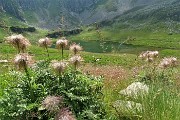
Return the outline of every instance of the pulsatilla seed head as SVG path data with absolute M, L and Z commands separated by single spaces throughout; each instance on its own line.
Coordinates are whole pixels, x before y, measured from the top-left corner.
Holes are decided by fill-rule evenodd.
M 172 67 L 177 65 L 177 58 L 173 57 L 169 57 L 171 58 L 165 58 L 160 62 L 159 67 L 163 68 Z
M 66 68 L 68 64 L 69 63 L 65 62 L 60 61 L 62 62 L 56 61 L 52 61 L 51 65 L 53 69 L 54 69 L 56 73 L 62 74 Z
M 66 47 L 68 44 L 68 40 L 65 39 L 67 38 L 62 37 L 64 38 L 62 38 L 58 40 L 57 39 L 56 46 L 57 49 L 62 49 Z
M 19 68 L 17 69 L 22 69 L 28 66 L 29 65 L 34 63 L 33 59 L 32 61 L 32 56 L 31 56 L 26 53 L 19 53 L 21 54 L 17 54 L 14 59 L 14 64 Z
M 79 45 L 74 43 L 74 45 L 73 43 L 70 47 L 70 50 L 74 52 L 74 54 L 77 54 L 78 52 L 83 50 L 83 48 Z
M 42 47 L 47 48 L 47 47 L 52 45 L 52 41 L 48 38 L 47 37 L 45 38 L 39 39 L 39 41 L 38 42 L 40 47 Z
M 11 45 L 17 49 L 18 49 L 19 52 L 23 52 L 24 54 L 24 52 L 27 48 L 27 47 L 31 45 L 31 44 L 28 39 L 27 39 L 23 36 L 20 34 L 18 35 L 13 35 L 6 38 L 5 38 L 7 43 L 11 44 Z
M 55 120 L 76 120 L 74 115 L 72 113 L 68 108 L 61 108 L 58 112 L 56 116 L 55 115 Z
M 42 106 L 49 111 L 52 111 L 50 112 L 55 111 L 59 109 L 59 105 L 63 102 L 63 100 L 61 96 L 47 96 L 42 102 Z
M 77 55 L 74 56 L 69 59 L 70 63 L 74 64 L 76 66 L 80 65 L 80 64 L 83 60 L 83 58 L 81 56 Z

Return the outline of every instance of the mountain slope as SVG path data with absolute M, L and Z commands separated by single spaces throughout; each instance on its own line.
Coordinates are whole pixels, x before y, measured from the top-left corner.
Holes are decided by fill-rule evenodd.
M 80 26 L 86 24 L 90 24 L 95 22 L 99 22 L 105 20 L 109 20 L 115 17 L 124 13 L 124 12 L 129 10 L 135 7 L 142 6 L 146 5 L 146 6 L 154 4 L 154 3 L 163 2 L 163 0 L 52 0 L 15 0 L 1 0 L 0 3 L 0 12 L 5 12 L 3 13 L 9 14 L 17 18 L 22 21 L 24 21 L 31 25 L 38 26 L 36 27 L 48 28 L 52 29 L 53 28 L 70 28 Z

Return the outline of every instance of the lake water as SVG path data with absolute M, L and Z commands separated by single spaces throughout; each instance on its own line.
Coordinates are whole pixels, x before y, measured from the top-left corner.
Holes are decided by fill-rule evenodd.
M 120 42 L 116 42 L 108 41 L 104 42 L 100 41 L 85 41 L 77 40 L 79 41 L 75 40 L 77 41 L 71 41 L 74 42 L 79 43 L 83 48 L 83 50 L 87 52 L 102 53 L 125 53 L 138 54 L 142 52 L 142 51 L 151 50 L 158 50 L 161 48 L 148 47 L 137 45 L 127 44 L 123 44 Z

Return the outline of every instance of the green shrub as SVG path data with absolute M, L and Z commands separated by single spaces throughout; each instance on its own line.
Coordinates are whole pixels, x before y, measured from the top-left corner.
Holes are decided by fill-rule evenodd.
M 0 114 L 0 118 L 5 120 L 10 119 L 14 120 L 34 119 L 45 120 L 54 118 L 56 113 L 52 113 L 47 111 L 48 110 L 43 109 L 41 104 L 45 97 L 49 95 L 62 96 L 63 98 L 63 107 L 68 107 L 76 117 L 78 119 L 82 119 L 93 120 L 102 119 L 104 114 L 103 105 L 101 100 L 102 94 L 101 90 L 102 88 L 102 78 L 92 77 L 84 74 L 78 71 L 71 70 L 70 68 L 62 75 L 55 75 L 49 67 L 49 62 L 41 62 L 32 68 L 28 70 L 30 78 L 24 73 L 15 72 L 11 72 L 6 75 L 7 81 L 12 79 L 16 83 L 8 86 L 4 90 L 2 97 L 0 99 L 0 107 L 1 105 Z

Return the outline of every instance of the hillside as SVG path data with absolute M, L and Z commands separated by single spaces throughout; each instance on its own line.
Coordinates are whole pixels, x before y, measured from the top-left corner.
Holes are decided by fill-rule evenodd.
M 21 21 L 37 27 L 53 29 L 54 28 L 64 28 L 64 29 L 76 27 L 86 24 L 90 24 L 96 22 L 104 21 L 105 20 L 109 20 L 115 17 L 124 13 L 124 12 L 132 9 L 139 6 L 147 6 L 160 2 L 161 4 L 165 2 L 161 0 L 125 0 L 127 1 L 121 0 L 53 0 L 53 2 L 50 0 L 15 0 L 17 1 L 11 0 L 1 0 L 0 3 L 0 12 L 15 17 Z
M 163 2 L 159 1 L 157 4 L 146 5 L 135 7 L 130 10 L 128 10 L 122 14 L 115 17 L 114 19 L 110 20 L 105 20 L 96 24 L 92 24 L 91 26 L 87 26 L 84 31 L 80 34 L 75 36 L 72 36 L 71 39 L 75 40 L 79 40 L 94 41 L 101 40 L 106 41 L 105 44 L 107 44 L 109 40 L 110 41 L 116 42 L 113 44 L 117 44 L 117 49 L 121 49 L 118 51 L 124 51 L 124 46 L 126 50 L 125 52 L 130 51 L 129 49 L 135 48 L 134 49 L 134 51 L 138 51 L 141 48 L 146 48 L 143 50 L 150 50 L 148 49 L 156 50 L 160 50 L 166 54 L 170 55 L 170 57 L 173 53 L 174 55 L 179 56 L 180 44 L 180 23 L 179 25 L 180 19 L 180 14 L 179 16 L 180 10 L 180 1 L 178 0 L 168 0 Z M 125 43 L 125 46 L 122 45 L 122 43 Z M 110 46 L 113 47 L 115 46 Z

